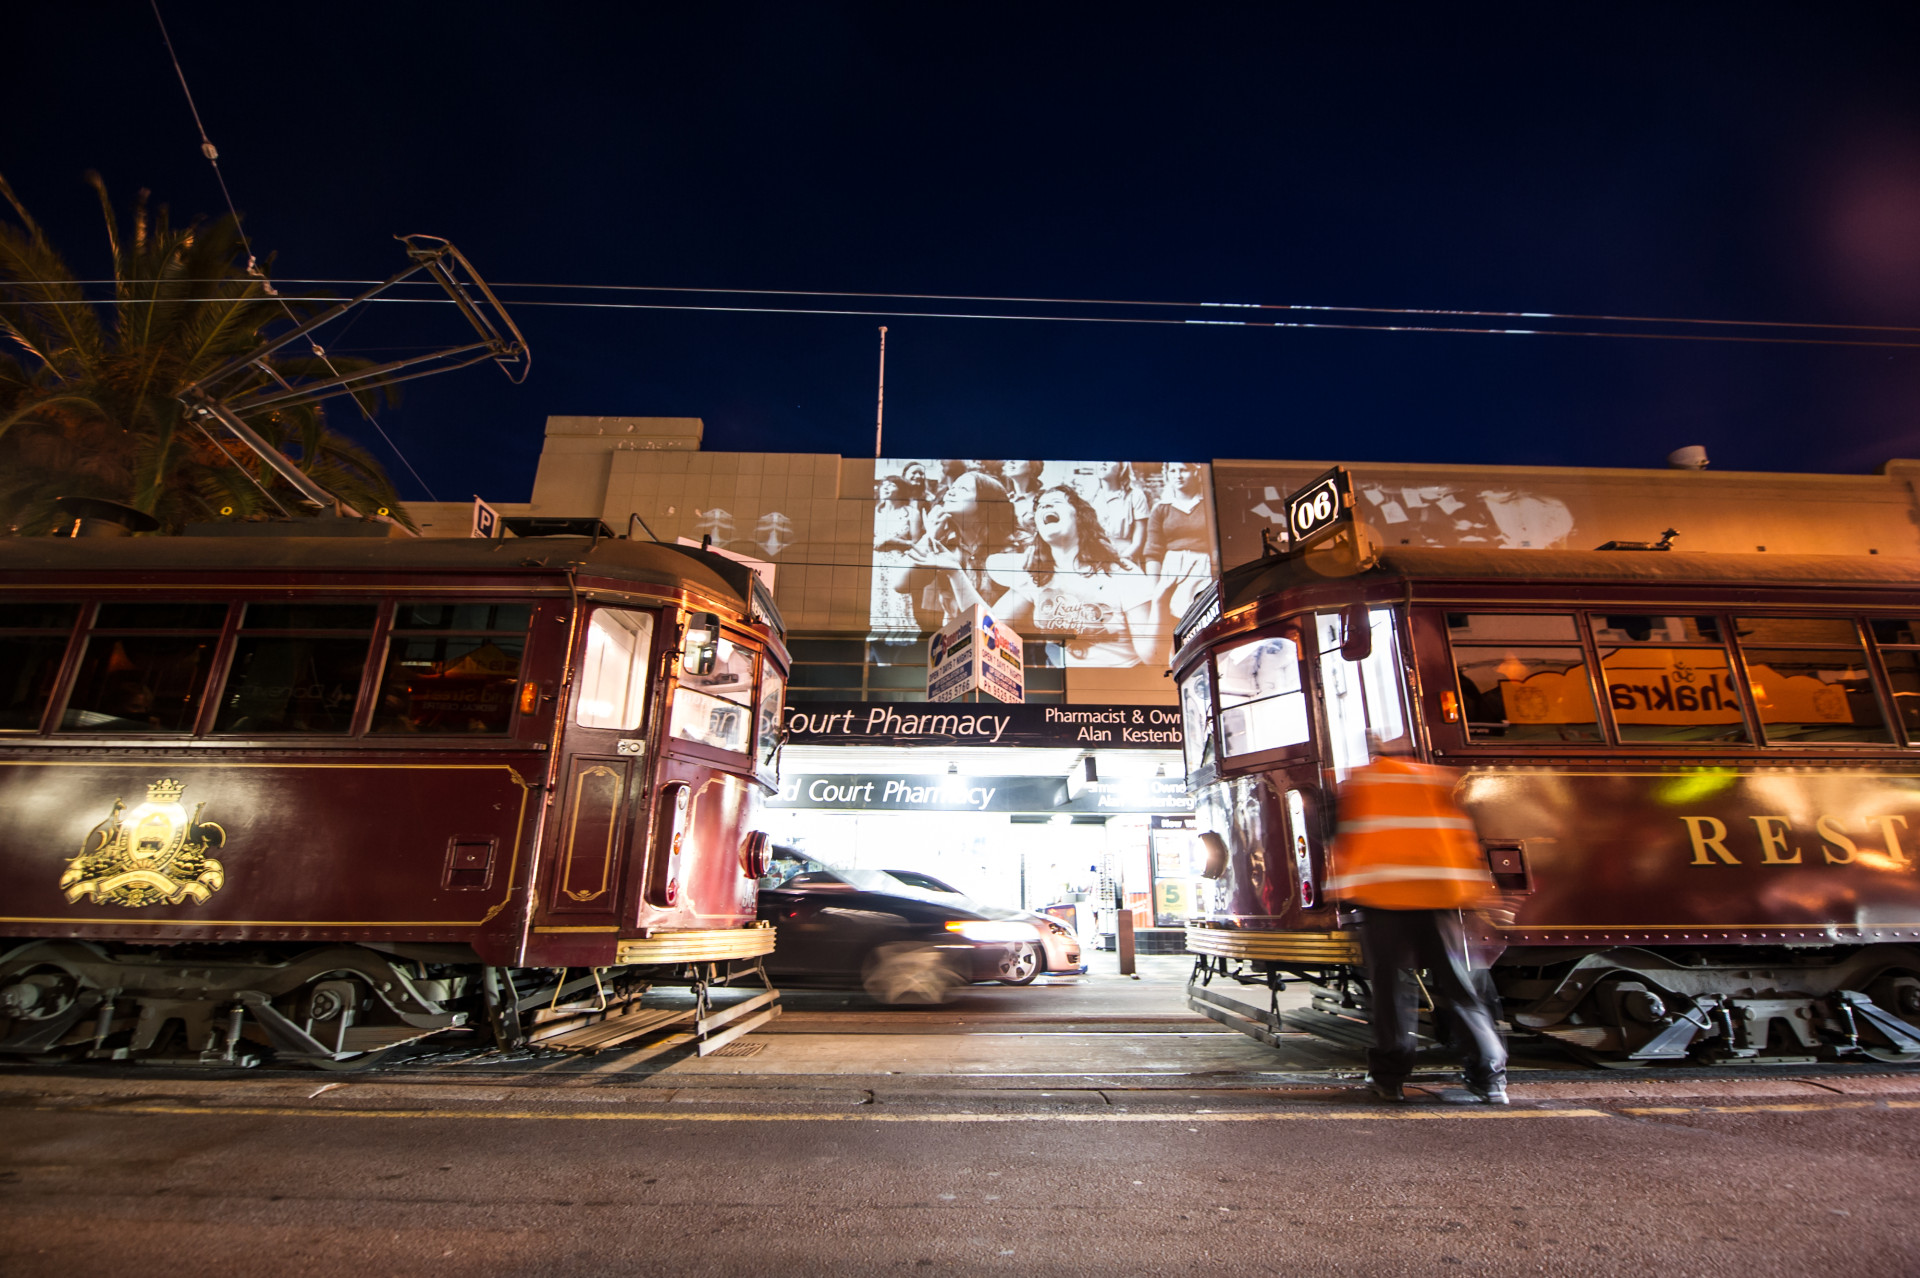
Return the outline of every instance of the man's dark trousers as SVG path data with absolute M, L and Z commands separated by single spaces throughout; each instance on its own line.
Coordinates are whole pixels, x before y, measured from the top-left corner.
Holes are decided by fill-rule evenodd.
M 1464 1058 L 1467 1085 L 1478 1090 L 1504 1078 L 1506 1050 L 1494 1026 L 1494 1017 L 1469 966 L 1460 912 L 1449 910 L 1396 910 L 1368 907 L 1362 910 L 1359 929 L 1372 1000 L 1375 1046 L 1368 1055 L 1370 1076 L 1383 1084 L 1403 1084 L 1414 1067 L 1419 993 L 1413 972 L 1423 969 L 1427 972 L 1428 990 L 1438 1006 L 1452 1012 Z

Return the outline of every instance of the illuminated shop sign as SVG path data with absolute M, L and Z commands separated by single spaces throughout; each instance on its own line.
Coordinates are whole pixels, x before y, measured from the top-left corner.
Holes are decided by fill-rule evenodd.
M 768 800 L 769 807 L 858 812 L 894 811 L 1091 814 L 1109 812 L 1185 813 L 1192 810 L 1184 779 L 1150 778 L 1105 781 L 1092 784 L 1076 797 L 1070 797 L 1064 777 L 1007 776 L 968 777 L 950 774 L 800 774 L 783 778 L 780 794 Z
M 1178 750 L 1183 745 L 1179 711 L 1175 706 L 937 704 L 917 702 L 837 702 L 809 701 L 788 704 L 783 721 L 790 745 L 1085 747 Z

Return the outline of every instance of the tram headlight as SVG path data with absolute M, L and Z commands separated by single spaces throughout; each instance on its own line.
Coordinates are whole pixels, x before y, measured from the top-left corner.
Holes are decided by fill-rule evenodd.
M 988 920 L 955 920 L 945 924 L 947 930 L 958 934 L 967 940 L 984 943 L 1012 943 L 1038 940 L 1039 932 L 1029 924 L 1016 921 Z

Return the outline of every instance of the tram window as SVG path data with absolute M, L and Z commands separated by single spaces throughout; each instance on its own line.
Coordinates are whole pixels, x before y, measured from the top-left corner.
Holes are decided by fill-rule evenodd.
M 1855 650 L 1860 649 L 1860 638 L 1853 619 L 1843 617 L 1741 617 L 1736 619 L 1735 630 L 1743 648 L 1754 646 L 1782 647 L 1787 646 L 1840 646 Z
M 61 730 L 118 733 L 191 733 L 228 606 L 223 603 L 102 603 L 61 722 Z M 127 631 L 162 631 L 167 633 L 131 633 Z
M 1920 645 L 1920 619 L 1910 619 L 1874 618 L 1869 621 L 1875 640 L 1881 644 L 1910 645 Z
M 1648 615 L 1614 615 L 1593 615 L 1592 622 L 1595 640 L 1603 644 L 1631 643 L 1716 644 L 1721 642 L 1719 619 L 1714 616 Z
M 1742 644 L 1749 677 L 1767 740 L 1774 742 L 1848 742 L 1883 743 L 1891 740 L 1862 650 L 1753 648 Z
M 525 604 L 432 602 L 428 603 L 403 603 L 396 606 L 393 627 L 395 631 L 493 632 L 525 633 L 530 623 L 531 607 Z
M 351 728 L 378 609 L 377 604 L 248 604 L 213 729 L 217 734 L 347 733 Z
M 1724 647 L 1639 646 L 1619 647 L 1601 646 L 1600 661 L 1609 704 L 1622 742 L 1713 743 L 1748 740 L 1740 693 Z M 1656 622 L 1696 622 L 1695 618 L 1652 618 Z M 1672 633 L 1657 625 L 1649 633 Z
M 1920 744 L 1920 651 L 1908 650 L 1882 650 L 1881 656 L 1889 678 L 1896 713 L 1904 724 L 1909 744 Z
M 671 737 L 737 753 L 747 752 L 751 725 L 754 653 L 724 638 L 719 639 L 714 668 L 705 675 L 689 674 L 681 666 L 669 727 Z
M 502 735 L 511 725 L 531 608 L 517 603 L 402 603 L 395 606 L 393 634 L 388 647 L 372 728 L 375 733 Z M 470 634 L 448 633 L 471 627 Z
M 0 608 L 0 730 L 38 730 L 51 695 L 79 608 L 76 603 L 12 603 Z
M 1455 645 L 1454 658 L 1460 679 L 1464 716 L 1471 742 L 1598 741 L 1602 739 L 1583 650 L 1572 646 L 1515 647 Z
M 1372 639 L 1370 656 L 1357 663 L 1341 657 L 1342 613 L 1316 614 L 1315 626 L 1323 694 L 1329 722 L 1331 759 L 1339 780 L 1368 761 L 1370 754 L 1367 737 L 1370 732 L 1386 745 L 1404 741 L 1408 735 L 1393 610 L 1377 607 L 1368 611 Z
M 1301 679 L 1298 642 L 1290 636 L 1271 636 L 1220 650 L 1216 655 L 1223 756 L 1234 757 L 1305 743 L 1309 738 L 1306 699 Z
M 653 613 L 599 607 L 590 617 L 580 671 L 576 721 L 582 727 L 627 731 L 639 727 L 644 715 L 654 620 Z
M 1575 617 L 1565 614 L 1450 613 L 1446 615 L 1449 637 L 1456 642 L 1578 642 L 1579 637 Z
M 781 716 L 784 682 L 778 671 L 769 663 L 764 667 L 760 693 L 757 726 L 757 746 L 759 762 L 763 769 L 770 769 L 779 744 L 779 727 Z
M 1213 762 L 1213 713 L 1210 666 L 1202 660 L 1180 685 L 1183 729 L 1183 747 L 1187 772 L 1191 775 Z

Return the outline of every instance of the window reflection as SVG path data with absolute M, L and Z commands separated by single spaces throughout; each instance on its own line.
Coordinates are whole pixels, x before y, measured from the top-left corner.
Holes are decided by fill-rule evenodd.
M 1461 683 L 1462 708 L 1471 741 L 1597 741 L 1602 739 L 1583 650 L 1572 646 L 1499 647 L 1456 646 L 1455 659 Z
M 705 675 L 689 674 L 681 666 L 670 722 L 670 736 L 738 754 L 747 751 L 752 719 L 751 702 L 755 653 L 724 638 L 719 640 L 714 669 Z
M 476 603 L 401 604 L 396 607 L 394 633 L 388 648 L 373 724 L 375 733 L 466 734 L 505 734 L 511 726 L 530 610 L 526 606 Z M 501 627 L 496 633 L 447 634 L 458 623 Z

